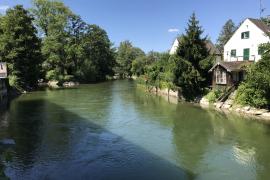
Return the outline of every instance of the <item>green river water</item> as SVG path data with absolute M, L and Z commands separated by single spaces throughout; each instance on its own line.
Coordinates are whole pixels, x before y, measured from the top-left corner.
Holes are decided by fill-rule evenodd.
M 164 98 L 148 94 L 138 87 L 131 81 L 115 81 L 92 85 L 85 85 L 72 89 L 39 91 L 24 95 L 10 102 L 6 110 L 0 109 L 0 139 L 15 139 L 16 145 L 11 149 L 12 161 L 5 163 L 5 174 L 11 179 L 90 179 L 97 180 L 101 179 L 108 180 L 112 179 L 121 180 L 136 179 L 140 180 L 201 179 L 211 180 L 212 179 L 225 180 L 241 179 L 245 180 L 252 179 L 270 179 L 270 126 L 250 119 L 246 119 L 236 115 L 226 115 L 215 111 L 205 110 L 197 106 L 183 103 L 175 104 L 168 102 Z

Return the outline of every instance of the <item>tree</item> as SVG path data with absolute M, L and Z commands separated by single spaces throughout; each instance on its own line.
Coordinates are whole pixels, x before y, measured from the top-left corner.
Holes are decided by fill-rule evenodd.
M 86 33 L 84 36 L 83 44 L 85 53 L 85 60 L 80 68 L 82 69 L 82 76 L 84 80 L 88 82 L 95 81 L 100 81 L 105 80 L 107 75 L 113 75 L 113 68 L 115 64 L 115 57 L 114 50 L 112 47 L 112 43 L 111 43 L 105 30 L 102 29 L 96 25 L 88 25 L 87 28 Z
M 18 88 L 22 88 L 27 90 L 36 87 L 40 71 L 40 65 L 42 61 L 41 50 L 41 42 L 37 35 L 37 31 L 33 24 L 32 25 L 33 17 L 23 7 L 18 5 L 11 9 L 6 12 L 6 15 L 1 18 L 0 33 L 0 61 L 8 62 L 10 84 Z
M 260 19 L 263 21 L 269 28 L 270 26 L 270 17 L 264 17 Z
M 76 22 L 77 21 L 82 24 L 81 19 L 73 14 L 68 7 L 65 6 L 61 1 L 43 0 L 33 0 L 33 7 L 31 10 L 35 18 L 35 23 L 37 27 L 38 27 L 43 38 L 42 45 L 42 53 L 45 60 L 42 65 L 43 69 L 46 79 L 51 80 L 63 80 L 67 77 L 73 73 L 73 69 L 76 63 L 74 62 L 75 52 L 76 48 L 80 53 L 79 49 L 74 42 L 73 36 L 75 31 L 77 31 Z
M 48 31 L 62 30 L 66 25 L 68 21 L 69 16 L 73 14 L 72 13 L 69 8 L 64 5 L 61 1 L 55 0 L 33 0 L 33 7 L 31 10 L 35 18 L 35 23 L 38 28 L 39 28 L 41 34 L 43 34 L 47 36 L 51 33 Z
M 224 47 L 225 45 L 229 40 L 232 36 L 236 30 L 237 28 L 234 23 L 231 19 L 229 19 L 222 28 L 222 29 L 220 33 L 217 41 L 217 45 L 216 46 L 221 53 L 225 52 L 224 51 Z
M 195 69 L 200 70 L 200 66 L 199 65 L 200 61 L 208 57 L 209 55 L 208 48 L 207 50 L 206 43 L 207 37 L 202 37 L 203 31 L 201 27 L 199 26 L 199 22 L 196 18 L 195 14 L 194 12 L 189 20 L 188 26 L 186 30 L 186 34 L 182 35 L 177 51 L 177 55 L 183 59 L 187 60 L 188 61 L 193 65 Z
M 183 90 L 183 95 L 190 100 L 192 96 L 199 95 L 200 91 L 198 90 L 207 86 L 209 77 L 208 73 L 209 67 L 213 66 L 213 58 L 210 57 L 209 52 L 206 45 L 208 40 L 207 41 L 207 37 L 203 37 L 203 31 L 201 26 L 199 26 L 199 22 L 196 18 L 195 14 L 193 13 L 189 20 L 187 30 L 186 28 L 186 33 L 179 37 L 179 45 L 177 51 L 177 55 L 180 59 L 176 62 L 175 81 L 176 85 L 181 87 Z M 186 94 L 184 90 L 188 88 L 186 87 L 191 87 L 191 82 L 193 83 L 192 87 L 196 89 L 190 90 L 190 94 L 188 96 L 188 90 Z M 183 79 L 183 83 L 179 82 Z M 187 78 L 187 75 L 191 76 Z
M 244 105 L 249 105 L 255 107 L 266 107 L 270 105 L 270 70 L 269 72 L 270 66 L 270 43 L 266 43 L 261 46 L 261 47 L 264 52 L 262 55 L 262 59 L 258 62 L 247 69 L 247 74 L 246 79 L 239 87 L 237 91 L 236 99 L 236 103 Z
M 122 78 L 126 77 L 130 77 L 132 74 L 131 67 L 132 69 L 132 63 L 137 57 L 144 56 L 145 54 L 141 49 L 134 47 L 130 41 L 125 41 L 121 42 L 117 52 L 116 63 L 117 61 L 117 66 L 115 70 L 115 72 L 119 74 Z
M 170 61 L 172 61 L 175 63 L 174 74 L 174 79 L 173 81 L 175 85 L 181 88 L 181 93 L 184 98 L 188 101 L 192 101 L 197 95 L 201 93 L 199 82 L 203 80 L 202 79 L 199 72 L 192 66 L 191 62 L 190 62 L 179 57 L 174 55 L 175 56 L 171 56 Z

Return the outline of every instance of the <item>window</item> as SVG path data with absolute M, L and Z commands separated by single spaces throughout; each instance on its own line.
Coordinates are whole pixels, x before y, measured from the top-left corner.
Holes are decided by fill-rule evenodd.
M 250 32 L 249 31 L 241 33 L 241 39 L 249 39 L 250 35 Z
M 216 71 L 216 83 L 219 84 L 226 84 L 226 72 L 219 69 L 217 70 Z
M 231 57 L 236 57 L 236 49 L 232 49 L 234 50 L 231 50 Z

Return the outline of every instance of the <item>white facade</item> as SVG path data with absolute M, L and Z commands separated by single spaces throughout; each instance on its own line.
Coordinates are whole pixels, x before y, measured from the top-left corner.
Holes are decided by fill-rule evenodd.
M 176 54 L 178 46 L 179 46 L 179 42 L 177 38 L 176 38 L 171 49 L 170 50 L 169 54 L 171 55 Z
M 261 56 L 259 52 L 259 45 L 265 43 L 270 42 L 270 37 L 266 36 L 265 29 L 263 29 L 257 25 L 250 19 L 246 19 L 234 34 L 224 47 L 224 61 L 241 61 L 245 60 L 256 61 L 256 62 L 261 59 Z

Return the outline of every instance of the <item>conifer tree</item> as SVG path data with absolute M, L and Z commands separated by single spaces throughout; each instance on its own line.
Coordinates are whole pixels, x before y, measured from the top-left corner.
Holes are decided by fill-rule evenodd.
M 189 20 L 187 30 L 186 28 L 186 32 L 183 36 L 182 34 L 181 40 L 178 47 L 177 54 L 177 55 L 183 59 L 188 61 L 193 65 L 195 69 L 199 70 L 201 69 L 199 64 L 201 60 L 203 60 L 209 56 L 209 53 L 206 44 L 207 37 L 202 37 L 203 33 L 203 31 L 196 17 L 195 13 L 193 13 Z
M 234 23 L 230 18 L 225 24 L 222 29 L 220 33 L 218 38 L 217 45 L 216 45 L 219 51 L 222 53 L 224 52 L 224 47 L 225 45 L 229 40 L 232 36 L 236 30 L 236 27 Z

